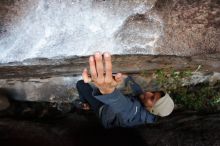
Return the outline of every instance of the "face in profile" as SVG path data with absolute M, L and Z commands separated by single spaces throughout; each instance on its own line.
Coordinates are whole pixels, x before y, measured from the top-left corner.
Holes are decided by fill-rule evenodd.
M 160 91 L 156 92 L 145 92 L 139 96 L 140 100 L 144 106 L 148 109 L 151 109 L 160 98 L 164 96 L 164 93 Z

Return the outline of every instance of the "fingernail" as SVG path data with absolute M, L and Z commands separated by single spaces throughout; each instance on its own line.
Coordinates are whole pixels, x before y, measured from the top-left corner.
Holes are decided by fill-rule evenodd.
M 101 53 L 100 52 L 96 52 L 95 55 L 100 55 Z
M 100 52 L 96 52 L 95 55 L 95 57 L 97 57 L 101 56 L 101 53 Z
M 96 59 L 100 59 L 102 57 L 100 53 L 96 53 L 95 56 Z
M 105 55 L 105 57 L 109 57 L 111 55 L 107 52 L 103 55 Z
M 89 60 L 92 61 L 94 60 L 93 56 L 90 56 Z

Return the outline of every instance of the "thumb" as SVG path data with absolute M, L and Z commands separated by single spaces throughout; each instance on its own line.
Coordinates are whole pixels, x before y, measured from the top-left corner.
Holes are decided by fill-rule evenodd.
M 83 70 L 82 76 L 85 83 L 87 83 L 91 82 L 91 78 L 88 76 L 88 72 L 86 68 Z

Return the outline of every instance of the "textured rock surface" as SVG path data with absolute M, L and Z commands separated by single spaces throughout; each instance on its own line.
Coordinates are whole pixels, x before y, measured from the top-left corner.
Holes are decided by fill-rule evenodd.
M 115 54 L 161 54 L 170 55 L 189 56 L 198 54 L 219 52 L 220 32 L 219 25 L 220 17 L 220 5 L 218 0 L 196 0 L 192 1 L 184 0 L 147 0 L 131 1 L 123 0 L 101 1 L 92 1 L 84 0 L 80 1 L 62 0 L 58 1 L 38 0 L 14 0 L 10 1 L 4 0 L 0 2 L 0 49 L 2 49 L 0 56 L 0 62 L 8 62 L 16 60 L 20 61 L 24 59 L 36 57 L 47 57 L 77 55 L 87 55 L 92 53 L 97 50 L 102 51 L 109 51 Z
M 0 88 L 5 88 L 14 89 L 19 94 L 14 97 L 17 99 L 24 100 L 26 99 L 34 101 L 49 101 L 53 102 L 54 100 L 63 101 L 72 101 L 76 95 L 75 88 L 74 89 L 77 80 L 81 79 L 81 73 L 83 68 L 87 67 L 88 63 L 88 57 L 72 57 L 74 58 L 58 59 L 32 59 L 21 62 L 0 65 Z M 165 56 L 134 55 L 126 56 L 113 56 L 113 71 L 138 76 L 145 72 L 150 75 L 136 81 L 141 84 L 144 89 L 152 89 L 152 86 L 146 86 L 151 82 L 152 78 L 152 73 L 159 69 L 163 69 L 169 71 L 173 69 L 177 71 L 188 70 L 192 72 L 196 71 L 199 65 L 201 66 L 200 71 L 206 74 L 204 74 L 191 81 L 199 82 L 201 79 L 201 82 L 206 81 L 203 79 L 211 80 L 212 74 L 208 74 L 206 73 L 220 72 L 220 54 L 212 54 L 208 55 L 189 57 Z M 214 80 L 219 80 L 218 74 Z M 134 62 L 131 64 L 128 62 Z
M 220 9 L 220 5 L 219 0 L 195 0 L 191 1 L 185 0 L 158 0 L 155 5 L 154 10 L 161 16 L 164 23 L 164 34 L 160 40 L 159 46 L 157 52 L 164 54 L 189 55 L 199 54 L 206 53 L 210 53 L 220 51 Z
M 171 69 L 180 70 L 184 70 L 188 69 L 192 71 L 196 70 L 200 65 L 201 67 L 200 71 L 205 72 L 214 72 L 212 71 L 220 72 L 220 53 L 216 53 L 214 54 L 208 54 L 197 56 L 188 57 L 168 56 L 163 56 L 157 55 L 159 56 L 149 55 L 117 55 L 113 56 L 113 73 L 120 72 L 130 74 L 135 74 L 145 70 L 149 72 L 156 71 L 154 70 L 161 69 L 169 70 Z M 81 75 L 83 69 L 88 66 L 88 57 L 67 57 L 69 58 L 57 59 L 49 59 L 43 58 L 29 59 L 22 62 L 17 62 L 6 64 L 0 64 L 0 72 L 1 74 L 0 79 L 15 78 L 22 78 L 37 77 L 44 78 L 56 76 L 72 76 Z
M 220 145 L 220 117 L 219 109 L 212 113 L 176 110 L 171 116 L 159 120 L 159 122 L 153 125 L 148 125 L 130 129 L 113 129 L 109 130 L 103 129 L 97 119 L 92 115 L 88 113 L 79 113 L 74 110 L 70 113 L 66 113 L 71 109 L 67 104 L 77 97 L 77 93 L 74 87 L 76 82 L 81 77 L 73 77 L 81 74 L 82 69 L 88 65 L 87 57 L 75 58 L 64 58 L 60 59 L 31 59 L 21 62 L 0 65 L 0 93 L 6 89 L 15 94 L 14 99 L 36 101 L 38 102 L 19 101 L 14 104 L 20 108 L 17 110 L 12 106 L 11 110 L 0 112 L 0 145 L 23 145 L 37 145 L 35 146 L 43 145 L 66 146 L 75 145 L 79 146 L 84 145 L 96 146 L 103 145 L 109 146 L 116 145 L 136 146 L 149 145 L 166 145 L 170 146 L 183 145 L 216 146 Z M 201 65 L 200 71 L 206 74 L 194 80 L 196 81 L 206 79 L 210 81 L 214 81 L 219 80 L 219 73 L 207 74 L 205 73 L 220 72 L 220 54 L 206 54 L 211 53 L 219 52 L 220 28 L 220 4 L 218 0 L 195 0 L 191 1 L 187 0 L 178 0 L 126 1 L 117 0 L 113 1 L 93 1 L 92 6 L 97 10 L 103 7 L 105 12 L 110 12 L 110 18 L 114 18 L 113 24 L 109 23 L 102 27 L 107 28 L 116 23 L 115 14 L 123 21 L 116 29 L 111 37 L 104 41 L 102 38 L 106 38 L 105 34 L 96 33 L 83 40 L 89 40 L 99 36 L 95 42 L 103 48 L 108 44 L 106 49 L 118 53 L 118 50 L 111 50 L 112 44 L 112 39 L 119 47 L 124 49 L 121 53 L 143 53 L 188 56 L 199 54 L 207 55 L 189 57 L 165 56 L 145 56 L 141 55 L 123 56 L 114 56 L 114 72 L 121 72 L 131 74 L 138 78 L 138 74 L 145 69 L 150 74 L 156 70 L 161 68 L 168 71 L 172 69 L 181 70 L 190 70 L 195 71 Z M 25 58 L 40 56 L 50 57 L 57 54 L 61 54 L 66 50 L 67 54 L 75 55 L 73 50 L 72 35 L 74 34 L 71 29 L 63 27 L 65 23 L 59 23 L 70 19 L 71 17 L 64 18 L 65 14 L 69 14 L 67 10 L 71 11 L 68 6 L 59 13 L 61 9 L 55 7 L 62 5 L 49 5 L 47 0 L 40 0 L 42 3 L 33 15 L 29 13 L 35 10 L 38 5 L 37 0 L 0 0 L 0 46 L 6 46 L 0 48 L 1 53 L 9 48 L 4 55 L 0 54 L 0 61 L 22 60 Z M 94 30 L 99 32 L 99 21 L 93 19 L 95 23 L 93 24 Z M 47 17 L 53 17 L 56 24 L 50 22 L 43 23 Z M 135 11 L 133 7 L 137 6 L 139 2 L 148 2 L 145 6 L 138 7 Z M 144 83 L 149 82 L 152 78 L 141 78 L 140 82 Z M 87 48 L 84 51 L 79 49 L 79 54 L 87 53 L 92 50 Z M 57 30 L 62 30 L 52 35 L 49 33 L 54 32 L 53 27 Z M 37 44 L 44 44 L 45 40 L 47 43 L 42 49 Z M 11 30 L 18 25 L 20 27 L 14 32 L 9 30 Z M 52 15 L 47 14 L 47 10 L 51 12 L 50 6 L 52 7 Z M 83 32 L 83 36 L 88 36 L 87 31 Z M 92 43 L 92 49 L 98 47 Z M 7 41 L 2 40 L 6 35 Z M 58 17 L 62 19 L 56 19 L 52 16 Z M 146 5 L 151 7 L 146 10 Z M 12 34 L 15 38 L 9 36 Z M 47 31 L 47 35 L 43 34 Z
M 30 144 L 34 146 L 43 145 L 66 146 L 89 146 L 113 146 L 111 145 L 120 146 L 124 145 L 129 146 L 156 146 L 154 145 L 163 146 L 165 145 L 170 146 L 174 146 L 178 145 L 183 146 L 194 146 L 198 145 L 203 146 L 216 146 L 220 145 L 220 132 L 219 134 L 220 126 L 219 124 L 220 120 L 220 112 L 212 113 L 206 113 L 204 114 L 192 112 L 177 111 L 171 116 L 159 121 L 158 124 L 142 126 L 136 128 L 124 129 L 111 129 L 107 130 L 102 128 L 94 115 L 88 114 L 70 113 L 58 118 L 42 119 L 43 118 L 37 119 L 36 117 L 31 119 L 18 117 L 20 118 L 0 117 L 0 143 L 2 146 L 11 145 L 16 145 L 29 146 Z

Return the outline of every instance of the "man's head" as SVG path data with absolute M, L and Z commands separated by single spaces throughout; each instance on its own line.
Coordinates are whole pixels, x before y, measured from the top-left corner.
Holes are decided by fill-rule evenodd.
M 167 116 L 173 111 L 174 107 L 174 103 L 172 99 L 169 95 L 170 94 L 165 93 L 162 91 L 158 91 L 154 92 L 144 92 L 144 94 L 140 95 L 140 99 L 142 103 L 152 114 L 157 115 L 162 117 Z

